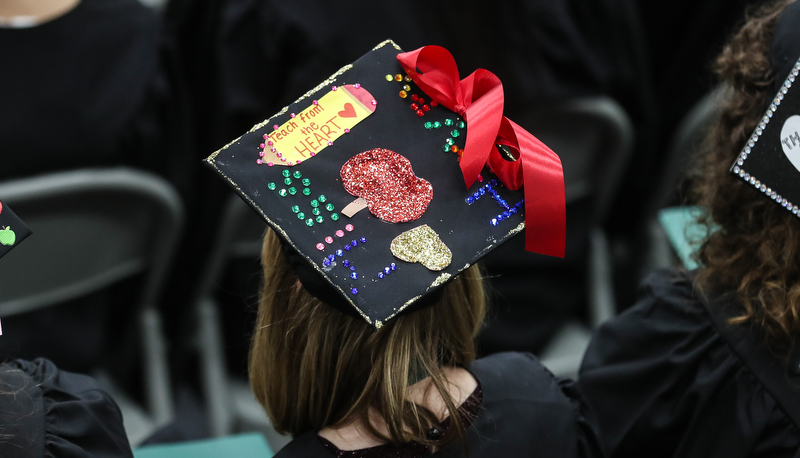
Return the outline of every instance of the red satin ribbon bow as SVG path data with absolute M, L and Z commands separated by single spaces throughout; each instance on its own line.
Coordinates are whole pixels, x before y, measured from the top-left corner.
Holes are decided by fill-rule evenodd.
M 414 51 L 398 54 L 397 59 L 414 82 L 433 100 L 460 115 L 468 125 L 466 142 L 460 164 L 467 188 L 472 185 L 485 165 L 510 189 L 517 190 L 524 184 L 526 237 L 526 250 L 547 255 L 563 257 L 565 248 L 566 215 L 563 172 L 560 158 L 539 140 L 503 115 L 504 99 L 502 84 L 497 76 L 485 69 L 479 69 L 461 81 L 453 56 L 445 49 L 438 46 L 425 46 Z M 515 162 L 503 158 L 497 148 L 498 144 L 510 147 L 519 153 Z

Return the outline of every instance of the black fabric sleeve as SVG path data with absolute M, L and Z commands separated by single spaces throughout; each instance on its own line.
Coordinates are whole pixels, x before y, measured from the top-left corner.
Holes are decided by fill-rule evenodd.
M 41 409 L 44 419 L 44 457 L 61 458 L 101 458 L 134 457 L 126 436 L 120 411 L 116 404 L 94 379 L 87 376 L 60 370 L 49 360 L 40 358 L 32 361 L 16 360 L 7 365 L 25 373 L 38 388 L 42 400 Z

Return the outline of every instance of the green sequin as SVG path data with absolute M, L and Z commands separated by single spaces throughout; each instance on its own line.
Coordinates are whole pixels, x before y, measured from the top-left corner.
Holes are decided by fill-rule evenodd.
M 300 207 L 296 205 L 294 206 L 292 206 L 291 209 L 294 213 L 298 213 L 300 211 Z
M 436 129 L 437 129 L 441 128 L 442 124 L 440 123 L 442 122 L 436 121 L 433 123 L 433 127 Z
M 318 197 L 318 201 L 323 203 L 327 201 L 327 199 L 325 195 L 321 195 Z
M 298 192 L 297 191 L 295 187 L 292 187 L 288 188 L 288 192 L 290 195 L 294 195 Z
M 316 218 L 316 222 L 321 224 L 322 223 L 324 222 L 324 217 L 322 216 L 317 216 Z
M 454 121 L 453 120 L 448 118 L 448 119 L 445 120 L 444 124 L 447 126 L 452 126 L 454 125 Z
M 336 213 L 332 213 L 330 216 L 331 220 L 333 221 L 337 221 L 339 219 L 339 215 Z
M 462 129 L 466 127 L 466 123 L 464 121 L 460 121 L 462 122 L 459 122 L 458 127 Z
M 329 212 L 334 210 L 334 205 L 331 203 L 327 203 L 325 207 L 328 212 L 329 210 Z
M 316 208 L 317 207 L 319 206 L 319 202 L 316 200 L 312 200 L 310 203 L 311 206 Z
M 307 178 L 303 178 L 305 179 L 302 179 L 302 184 L 307 187 L 310 186 L 311 182 L 311 180 Z
M 267 184 L 269 190 L 275 190 L 277 186 L 276 185 L 274 182 L 271 182 Z
M 302 192 L 304 195 L 308 196 L 312 193 L 311 192 L 310 188 L 304 188 Z
M 282 171 L 282 175 L 287 178 L 290 177 L 290 171 L 287 169 L 286 169 Z
M 285 197 L 287 194 L 287 190 L 282 188 L 278 193 L 281 197 Z
M 287 185 L 287 186 L 292 184 L 292 179 L 290 178 L 285 178 L 284 181 L 285 185 Z
M 314 223 L 313 219 L 310 218 L 305 221 L 306 225 L 310 227 L 314 225 Z
M 297 215 L 298 219 L 302 220 L 305 219 L 305 214 L 303 212 L 299 212 Z
M 394 80 L 394 79 L 393 75 L 388 75 L 388 73 L 385 77 L 386 81 L 390 81 L 389 82 Z
M 453 145 L 455 143 L 453 139 L 451 138 L 447 138 L 446 140 L 446 144 L 449 145 Z
M 445 152 L 450 152 L 450 145 L 445 144 L 442 149 Z
M 293 174 L 294 178 L 298 179 L 302 177 L 302 173 L 299 171 L 295 171 Z
M 321 212 L 319 208 L 313 208 L 312 213 L 312 214 L 316 216 L 320 215 Z
M 425 128 L 429 130 L 433 127 L 433 123 L 429 122 L 425 122 L 424 125 Z
M 455 138 L 460 136 L 460 131 L 454 129 L 454 130 L 450 132 L 450 135 Z

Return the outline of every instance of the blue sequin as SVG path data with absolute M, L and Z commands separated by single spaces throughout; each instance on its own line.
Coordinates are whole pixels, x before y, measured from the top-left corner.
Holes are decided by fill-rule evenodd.
M 342 265 L 345 267 L 349 267 L 350 265 L 350 261 L 348 260 L 344 260 L 343 262 L 342 260 Z
M 356 272 L 352 272 L 350 275 L 351 278 L 355 280 L 356 279 L 358 279 L 358 274 Z
M 358 293 L 358 289 L 354 287 L 354 288 L 351 289 L 351 293 L 354 295 L 357 295 Z
M 359 241 L 353 240 L 349 243 L 354 247 L 358 246 L 358 242 Z
M 497 226 L 498 224 L 498 220 L 493 218 L 490 222 L 492 226 Z
M 356 268 L 355 270 L 355 266 L 350 266 L 350 270 L 354 272 L 355 272 Z
M 475 201 L 474 197 L 470 196 L 469 195 L 466 199 L 466 203 L 471 205 Z
M 334 261 L 335 260 L 335 256 L 334 254 L 330 254 L 327 258 L 331 261 Z
M 505 219 L 509 218 L 511 215 L 512 214 L 508 211 L 504 211 L 502 214 L 502 215 L 504 218 Z
M 396 270 L 396 263 L 391 263 L 390 265 L 390 269 L 393 271 Z
M 340 257 L 343 256 L 343 252 L 340 248 L 340 250 L 336 250 L 335 254 Z
M 366 237 L 361 237 L 360 240 L 361 243 L 366 243 L 367 241 Z
M 351 246 L 349 244 L 344 246 L 344 250 L 349 251 L 351 250 Z
M 382 272 L 379 272 L 377 275 L 379 279 L 383 279 L 385 276 L 386 275 Z
M 384 269 L 384 273 L 387 275 L 391 273 L 391 269 L 389 267 L 385 267 Z
M 483 188 L 479 188 L 478 191 L 481 196 L 485 194 L 486 192 L 487 191 Z
M 331 261 L 327 258 L 325 258 L 323 262 L 323 264 L 327 267 L 331 266 Z

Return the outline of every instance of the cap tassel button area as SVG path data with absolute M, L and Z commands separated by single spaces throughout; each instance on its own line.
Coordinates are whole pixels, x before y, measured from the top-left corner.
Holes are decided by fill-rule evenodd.
M 449 266 L 452 260 L 452 253 L 448 247 L 444 244 L 437 233 L 427 225 L 422 225 L 402 233 L 392 240 L 390 247 L 392 254 L 403 261 L 414 263 L 419 262 L 428 269 L 434 271 L 439 271 Z

